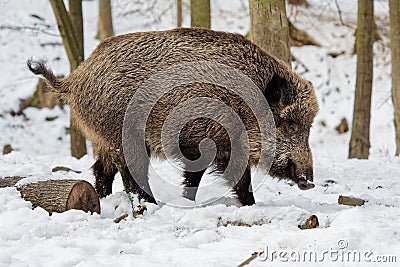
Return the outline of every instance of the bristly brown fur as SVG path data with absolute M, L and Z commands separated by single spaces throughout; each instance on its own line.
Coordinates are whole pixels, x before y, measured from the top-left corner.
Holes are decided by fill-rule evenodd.
M 302 175 L 312 181 L 312 157 L 308 142 L 310 126 L 318 110 L 315 94 L 311 84 L 292 71 L 284 62 L 267 53 L 241 35 L 198 28 L 182 28 L 166 31 L 132 33 L 108 38 L 99 44 L 90 57 L 65 79 L 61 80 L 56 78 L 43 62 L 28 61 L 28 67 L 33 73 L 43 75 L 58 93 L 67 93 L 70 105 L 74 112 L 73 122 L 99 150 L 100 155 L 108 155 L 110 147 L 122 151 L 122 131 L 124 116 L 129 102 L 139 86 L 153 74 L 168 67 L 186 62 L 209 61 L 220 63 L 239 70 L 250 78 L 263 92 L 271 108 L 277 128 L 276 155 L 270 173 L 273 177 L 296 179 Z M 249 168 L 257 162 L 258 128 L 249 108 L 244 105 L 238 97 L 227 90 L 214 85 L 193 84 L 177 88 L 170 93 L 167 102 L 154 108 L 146 129 L 146 142 L 151 156 L 161 156 L 162 147 L 159 135 L 163 121 L 170 110 L 182 101 L 201 96 L 211 97 L 230 104 L 235 111 L 242 111 L 241 118 L 244 122 L 248 131 L 251 149 L 254 153 L 249 162 Z M 191 130 L 182 135 L 182 147 L 186 148 L 186 154 L 195 155 L 198 144 L 206 136 L 213 136 L 221 155 L 215 160 L 221 171 L 226 167 L 226 153 L 230 148 L 227 144 L 229 137 L 221 131 L 220 125 L 200 120 L 187 128 Z M 235 190 L 243 204 L 250 205 L 254 203 L 254 199 L 248 189 L 250 178 L 250 172 L 246 172 Z M 187 174 L 187 179 L 201 179 L 201 175 Z M 95 172 L 110 176 L 116 171 L 109 167 L 112 171 L 108 174 L 95 169 Z M 102 156 L 101 161 L 107 160 L 109 156 Z M 102 162 L 99 166 L 111 164 Z

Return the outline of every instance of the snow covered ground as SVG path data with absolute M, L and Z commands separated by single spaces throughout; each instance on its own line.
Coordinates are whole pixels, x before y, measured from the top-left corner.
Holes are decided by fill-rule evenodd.
M 257 251 L 265 251 L 261 258 L 269 256 L 267 260 L 255 259 L 251 266 L 276 266 L 286 260 L 293 263 L 298 252 L 301 257 L 296 266 L 314 266 L 318 262 L 302 259 L 303 254 L 315 253 L 319 264 L 334 266 L 354 266 L 353 258 L 346 260 L 349 253 L 360 254 L 360 265 L 377 266 L 384 260 L 400 261 L 400 188 L 397 181 L 400 173 L 400 158 L 394 156 L 394 144 L 393 109 L 390 97 L 391 82 L 390 53 L 388 46 L 388 1 L 375 1 L 376 18 L 383 39 L 374 45 L 375 56 L 371 135 L 371 156 L 369 160 L 347 160 L 349 133 L 339 135 L 334 128 L 344 117 L 351 123 L 355 83 L 356 57 L 352 55 L 357 5 L 355 0 L 338 0 L 345 22 L 354 28 L 341 25 L 334 1 L 309 0 L 312 6 L 307 9 L 288 6 L 288 13 L 296 26 L 305 30 L 321 43 L 321 47 L 304 47 L 291 49 L 297 61 L 293 63 L 294 69 L 314 84 L 321 108 L 312 129 L 311 144 L 314 155 L 316 189 L 303 191 L 284 182 L 278 182 L 268 177 L 264 183 L 255 193 L 256 205 L 249 208 L 217 204 L 211 206 L 182 209 L 167 205 L 159 206 L 149 204 L 147 213 L 134 219 L 132 215 L 117 225 L 112 220 L 125 212 L 131 214 L 131 206 L 127 196 L 123 193 L 120 178 L 116 179 L 112 195 L 101 201 L 101 215 L 92 215 L 73 210 L 50 216 L 41 208 L 31 209 L 31 203 L 22 200 L 14 188 L 0 188 L 0 266 L 130 266 L 134 265 L 153 266 L 228 266 L 237 265 Z M 69 108 L 41 109 L 29 108 L 24 112 L 27 116 L 11 116 L 8 112 L 18 110 L 19 100 L 29 97 L 35 89 L 37 80 L 25 67 L 26 59 L 33 56 L 45 59 L 58 74 L 68 74 L 69 67 L 48 0 L 2 0 L 0 4 L 2 15 L 0 21 L 0 148 L 9 143 L 15 150 L 10 154 L 0 157 L 0 176 L 27 176 L 20 183 L 46 179 L 73 178 L 94 181 L 90 168 L 94 161 L 90 155 L 77 160 L 69 156 L 69 137 L 66 130 L 69 119 Z M 173 0 L 141 1 L 113 0 L 114 23 L 116 34 L 136 31 L 169 29 L 175 26 Z M 246 0 L 213 0 L 212 5 L 212 28 L 245 33 L 250 28 Z M 98 43 L 95 39 L 97 10 L 96 1 L 84 1 L 85 27 L 85 52 L 88 56 Z M 337 201 L 339 195 L 357 196 L 369 201 L 362 207 L 338 206 Z M 317 229 L 300 230 L 297 226 L 311 214 L 317 215 L 320 224 Z M 83 172 L 81 174 L 57 172 L 51 173 L 53 166 L 66 166 Z M 162 162 L 154 162 L 155 167 L 178 179 L 180 174 L 165 167 Z M 188 0 L 185 5 L 184 25 L 189 26 Z M 155 194 L 170 194 L 162 191 L 162 187 L 154 183 Z M 333 58 L 327 53 L 343 51 L 343 55 Z M 199 199 L 208 197 L 210 192 L 200 192 Z M 46 117 L 56 117 L 56 121 L 47 121 Z M 392 258 L 378 256 L 397 256 Z

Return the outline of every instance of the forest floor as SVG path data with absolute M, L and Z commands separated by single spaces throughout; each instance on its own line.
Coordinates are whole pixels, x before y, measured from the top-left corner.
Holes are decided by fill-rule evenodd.
M 313 153 L 315 189 L 301 192 L 296 186 L 267 177 L 255 193 L 256 205 L 249 207 L 240 207 L 222 203 L 204 207 L 198 205 L 219 192 L 200 192 L 193 208 L 183 209 L 168 205 L 159 206 L 148 204 L 145 215 L 133 218 L 129 199 L 122 189 L 121 180 L 118 174 L 113 187 L 113 194 L 101 201 L 101 215 L 93 215 L 74 210 L 50 216 L 41 208 L 32 209 L 31 203 L 23 200 L 15 188 L 0 188 L 0 266 L 130 266 L 134 265 L 155 266 L 163 265 L 174 266 L 227 266 L 238 265 L 256 252 L 265 251 L 259 258 L 253 260 L 249 266 L 275 266 L 296 261 L 296 266 L 313 266 L 318 263 L 329 266 L 378 265 L 392 261 L 400 262 L 400 187 L 396 186 L 400 175 L 400 158 L 393 156 L 395 150 L 393 116 L 393 107 L 391 101 L 391 66 L 388 36 L 388 1 L 375 1 L 375 10 L 378 29 L 382 39 L 374 44 L 374 80 L 371 119 L 371 147 L 369 160 L 347 159 L 350 133 L 339 134 L 335 129 L 343 117 L 351 124 L 356 74 L 356 56 L 352 54 L 357 13 L 357 0 L 337 0 L 345 24 L 341 23 L 335 1 L 307 0 L 312 5 L 308 8 L 288 6 L 287 10 L 292 22 L 299 28 L 304 30 L 321 43 L 321 47 L 310 46 L 292 47 L 292 53 L 296 58 L 293 69 L 314 84 L 320 107 L 312 129 L 310 140 Z M 69 107 L 49 109 L 26 108 L 23 116 L 11 116 L 10 111 L 18 111 L 20 100 L 33 95 L 38 79 L 27 70 L 25 63 L 29 57 L 44 58 L 57 74 L 68 75 L 69 67 L 49 2 L 45 0 L 1 1 L 0 36 L 0 148 L 10 143 L 14 152 L 0 157 L 0 177 L 13 176 L 28 177 L 19 183 L 50 179 L 83 179 L 94 183 L 90 168 L 95 159 L 90 155 L 78 160 L 69 156 Z M 170 29 L 175 26 L 174 1 L 140 1 L 114 0 L 113 5 L 114 25 L 116 34 L 138 31 Z M 247 33 L 250 25 L 246 1 L 240 0 L 224 1 L 212 0 L 212 29 Z M 89 55 L 96 46 L 97 1 L 84 1 L 85 55 Z M 339 195 L 353 196 L 367 200 L 364 206 L 356 207 L 337 205 Z M 301 231 L 297 226 L 313 213 L 319 218 L 319 228 Z M 161 184 L 151 180 L 151 185 L 156 196 L 180 198 L 179 193 L 164 192 Z M 152 161 L 156 171 L 161 171 L 179 180 L 179 173 L 166 167 L 164 162 Z M 52 173 L 53 166 L 65 166 L 83 173 L 60 172 Z M 185 4 L 183 26 L 189 26 L 188 0 Z M 117 224 L 112 220 L 125 212 L 129 217 Z M 329 56 L 331 52 L 341 54 L 336 57 Z

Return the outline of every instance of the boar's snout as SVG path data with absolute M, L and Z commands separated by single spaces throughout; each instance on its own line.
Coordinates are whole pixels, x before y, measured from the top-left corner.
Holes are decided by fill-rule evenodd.
M 294 161 L 295 160 L 289 159 L 287 164 L 286 171 L 287 177 L 298 185 L 299 189 L 303 190 L 307 190 L 315 187 L 315 185 L 311 183 L 309 183 L 313 181 L 313 171 L 312 160 L 311 160 L 305 164 L 299 164 Z

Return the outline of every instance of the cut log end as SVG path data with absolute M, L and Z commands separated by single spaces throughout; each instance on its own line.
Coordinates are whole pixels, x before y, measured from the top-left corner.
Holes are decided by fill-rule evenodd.
M 86 212 L 90 211 L 92 213 L 96 212 L 96 213 L 100 214 L 100 204 L 98 196 L 95 190 L 91 184 L 85 181 L 78 181 L 72 188 L 69 194 L 66 205 L 66 210 L 75 209 L 82 210 Z
M 12 176 L 14 177 L 10 177 L 0 178 L 0 188 L 11 187 L 15 186 L 17 182 L 24 178 L 25 177 L 16 176 Z

